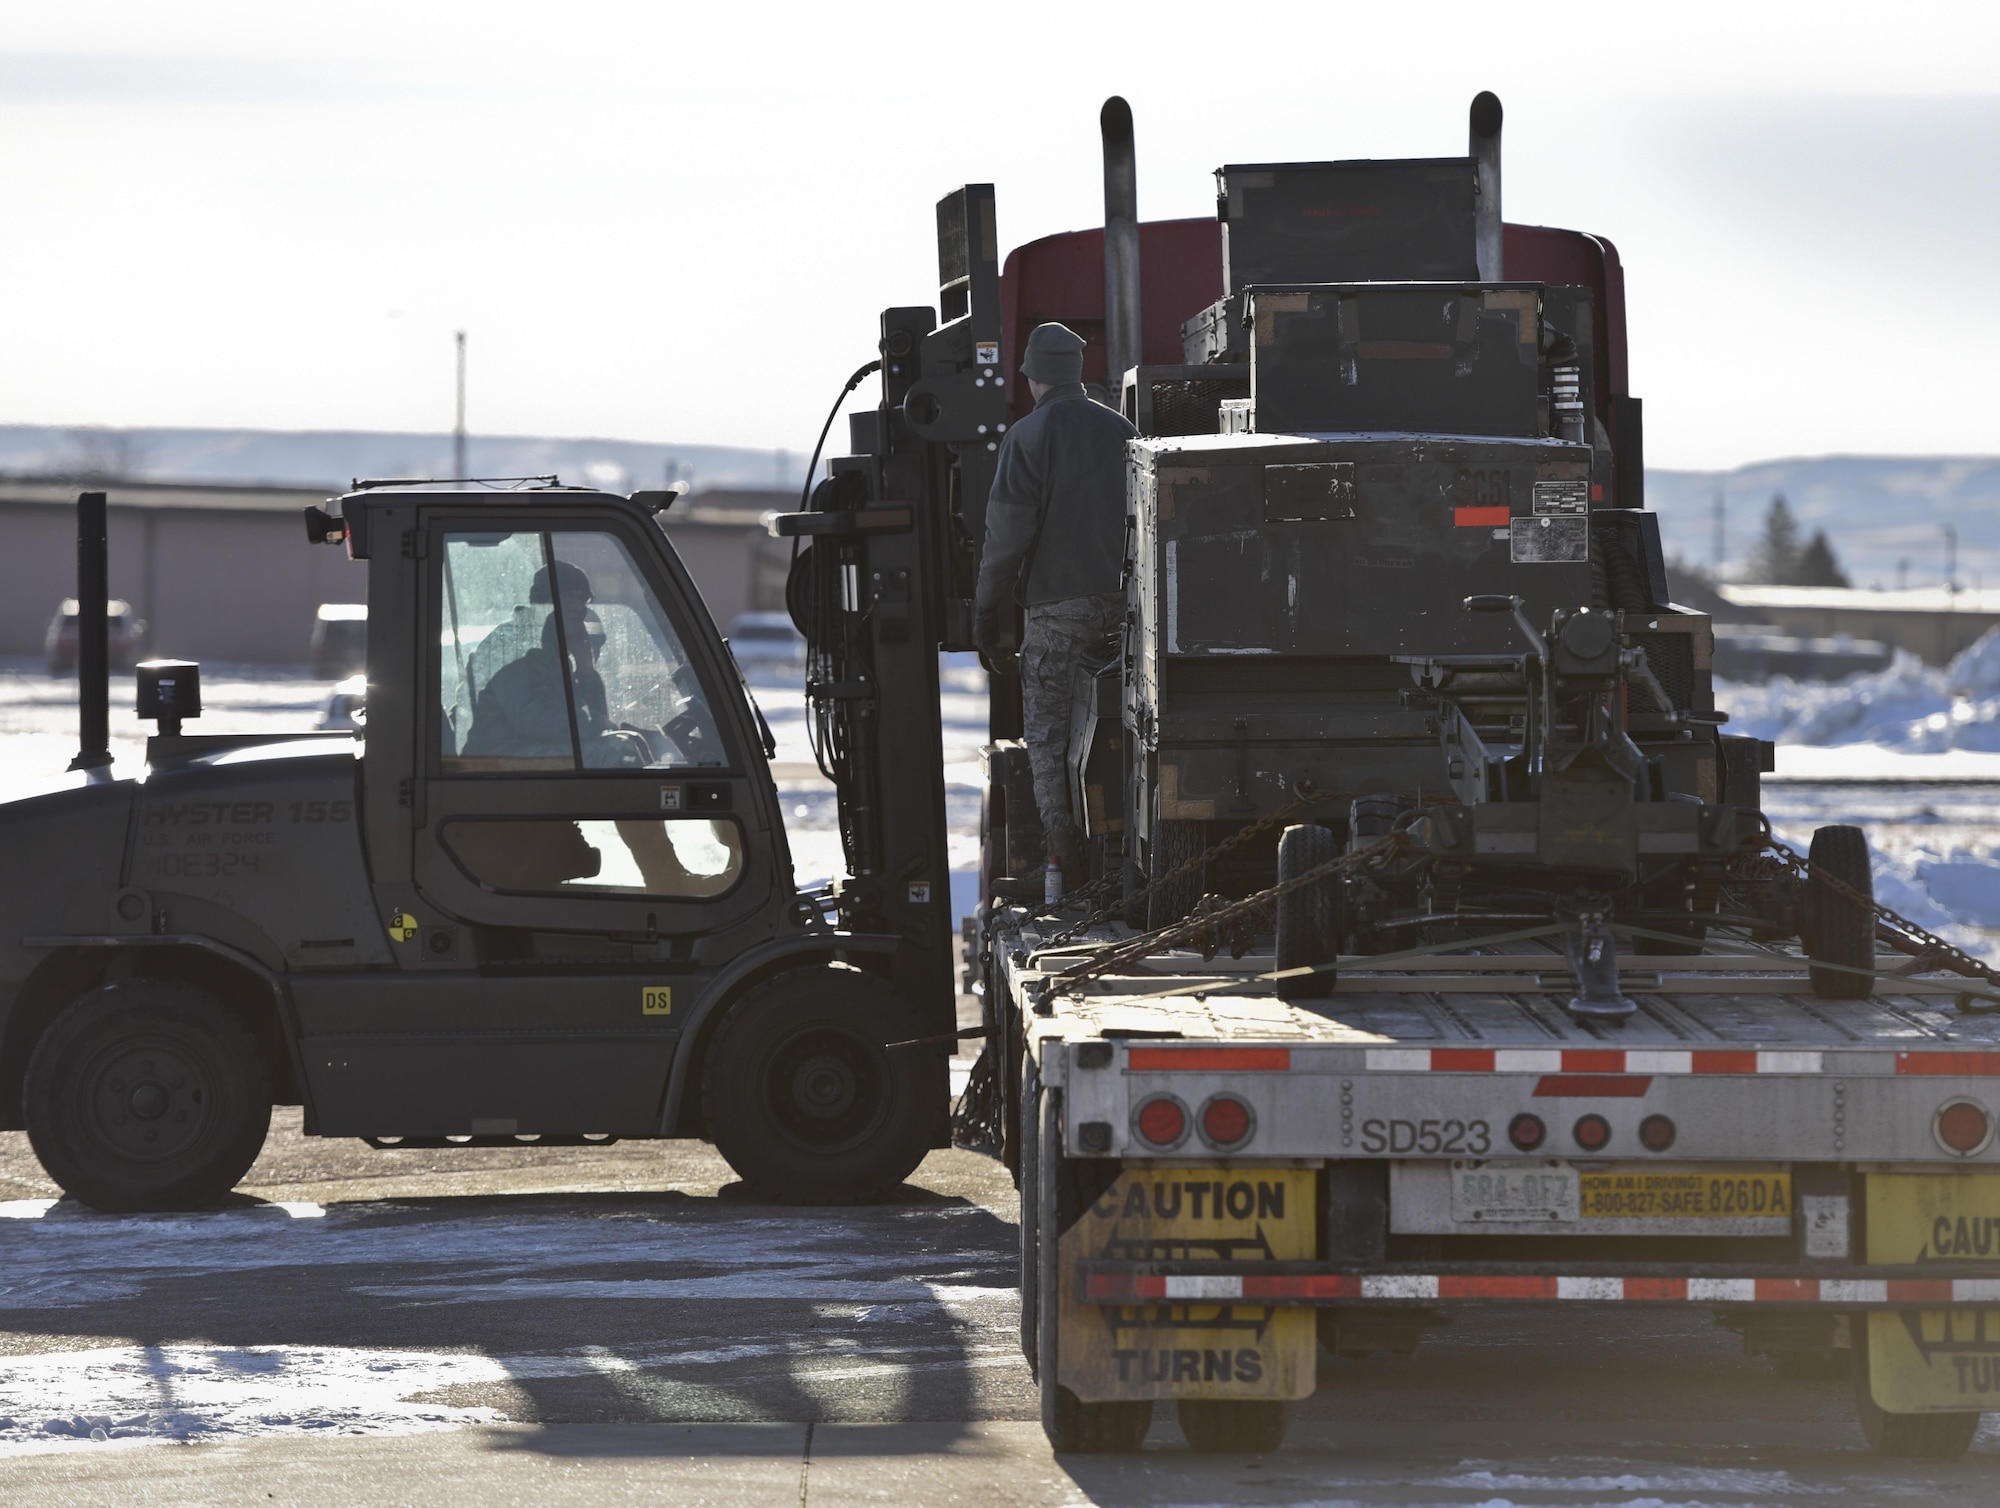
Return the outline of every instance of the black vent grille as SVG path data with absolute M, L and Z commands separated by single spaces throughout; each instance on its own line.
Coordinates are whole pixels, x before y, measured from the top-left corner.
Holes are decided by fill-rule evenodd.
M 1151 384 L 1152 423 L 1149 433 L 1165 436 L 1214 435 L 1219 431 L 1219 407 L 1222 399 L 1247 397 L 1247 374 L 1227 380 L 1183 380 L 1157 381 Z
M 1689 710 L 1693 707 L 1694 673 L 1692 636 L 1684 634 L 1638 633 L 1631 636 L 1635 644 L 1644 651 L 1648 666 L 1666 691 L 1675 710 Z

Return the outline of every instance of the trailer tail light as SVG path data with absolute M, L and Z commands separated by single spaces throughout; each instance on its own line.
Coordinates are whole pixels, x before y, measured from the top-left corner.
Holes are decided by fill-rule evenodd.
M 1156 1094 L 1141 1102 L 1134 1114 L 1133 1123 L 1139 1139 L 1156 1148 L 1166 1150 L 1177 1147 L 1186 1139 L 1189 1129 L 1189 1117 L 1185 1106 L 1174 1095 Z
M 1655 1114 L 1647 1117 L 1641 1122 L 1638 1133 L 1640 1142 L 1649 1151 L 1663 1153 L 1672 1147 L 1677 1137 L 1677 1127 L 1672 1119 L 1664 1115 Z
M 1984 1150 L 1993 1138 L 1994 1126 L 1992 1118 L 1982 1106 L 1972 1100 L 1956 1099 L 1944 1103 L 1934 1116 L 1933 1133 L 1940 1145 L 1955 1155 L 1970 1156 Z
M 1255 1117 L 1249 1105 L 1236 1096 L 1227 1093 L 1214 1095 L 1202 1107 L 1199 1118 L 1199 1128 L 1202 1139 L 1217 1151 L 1232 1151 L 1247 1143 L 1255 1131 Z
M 1604 1149 L 1611 1137 L 1610 1123 L 1602 1116 L 1594 1113 L 1582 1116 L 1574 1123 L 1573 1136 L 1576 1144 L 1586 1152 L 1594 1152 Z
M 1514 1148 L 1524 1152 L 1533 1152 L 1541 1147 L 1546 1138 L 1546 1125 L 1537 1115 L 1522 1112 L 1514 1117 L 1508 1126 L 1508 1137 Z

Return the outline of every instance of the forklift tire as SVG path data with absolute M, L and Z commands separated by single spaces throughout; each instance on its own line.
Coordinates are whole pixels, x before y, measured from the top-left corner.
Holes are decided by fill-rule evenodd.
M 1048 1432 L 1052 1448 L 1057 1453 L 1117 1454 L 1139 1452 L 1151 1427 L 1153 1404 L 1149 1399 L 1096 1403 L 1081 1402 L 1071 1389 L 1056 1384 L 1052 1426 Z
M 1868 1315 L 1853 1316 L 1854 1339 L 1852 1373 L 1856 1414 L 1869 1447 L 1877 1455 L 1905 1458 L 1955 1459 L 1965 1454 L 1977 1434 L 1983 1417 L 1979 1412 L 1890 1413 L 1879 1406 L 1872 1395 L 1867 1337 Z
M 1872 873 L 1868 846 L 1861 827 L 1836 825 L 1816 829 L 1809 849 L 1809 873 L 1804 885 L 1801 933 L 1808 955 L 1814 962 L 1845 966 L 1838 968 L 1809 967 L 1810 986 L 1819 999 L 1870 999 L 1875 983 L 1872 975 L 1847 971 L 1874 968 L 1874 916 L 1867 907 L 1823 883 L 1820 876 L 1829 875 L 1872 899 Z
M 909 1048 L 890 1053 L 884 1045 L 926 1036 L 926 1023 L 900 993 L 880 978 L 843 964 L 783 974 L 758 986 L 730 1007 L 709 1050 L 703 1082 L 704 1113 L 716 1147 L 754 1194 L 777 1203 L 835 1205 L 866 1201 L 899 1186 L 925 1157 L 938 1113 L 928 1102 L 937 1070 L 933 1049 Z
M 1197 1399 L 1185 1398 L 1178 1402 L 1178 1421 L 1192 1451 L 1207 1454 L 1252 1454 L 1278 1450 L 1282 1445 L 1290 1423 L 1292 1408 L 1286 1401 Z
M 68 1195 L 109 1214 L 211 1207 L 226 1196 L 255 1161 L 268 1134 L 272 1097 L 266 1066 L 252 1037 L 212 995 L 186 983 L 136 978 L 104 986 L 69 1004 L 42 1036 L 30 1059 L 24 1083 L 24 1108 L 30 1143 L 46 1172 Z
M 1276 904 L 1276 968 L 1280 971 L 1298 967 L 1332 965 L 1339 956 L 1343 928 L 1340 924 L 1341 898 L 1337 879 L 1329 879 L 1280 897 Z M 1287 827 L 1280 838 L 1277 854 L 1277 876 L 1281 883 L 1338 858 L 1339 844 L 1333 831 L 1311 823 Z M 1323 998 L 1332 995 L 1336 973 L 1329 966 L 1316 973 L 1277 981 L 1275 990 L 1281 999 L 1296 1000 Z

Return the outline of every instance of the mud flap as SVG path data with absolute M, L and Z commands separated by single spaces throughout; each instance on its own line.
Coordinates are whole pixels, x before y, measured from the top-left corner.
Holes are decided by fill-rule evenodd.
M 2000 1309 L 1881 1310 L 1867 1315 L 1870 1394 L 1881 1410 L 1897 1414 L 2000 1410 Z M 1935 1174 L 1867 1174 L 1867 1260 L 1872 1263 L 1916 1264 L 1993 1261 L 2000 1274 L 2000 1172 Z
M 1084 1402 L 1151 1399 L 1282 1400 L 1309 1397 L 1316 1386 L 1315 1311 L 1254 1305 L 1185 1303 L 1121 1307 L 1084 1303 L 1084 1264 L 1093 1261 L 1198 1261 L 1311 1260 L 1315 1255 L 1315 1170 L 1233 1165 L 1130 1168 L 1060 1237 L 1055 1282 L 1060 1343 L 1056 1350 L 1059 1381 Z

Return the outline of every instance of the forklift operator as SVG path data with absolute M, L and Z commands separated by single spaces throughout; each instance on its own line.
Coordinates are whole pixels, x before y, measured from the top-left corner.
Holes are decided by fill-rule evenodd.
M 1011 610 L 1017 600 L 1025 606 L 1025 625 L 1019 652 L 1024 732 L 1047 849 L 1073 883 L 1084 874 L 1083 838 L 1072 813 L 1065 767 L 1070 732 L 1072 681 L 1080 659 L 1103 644 L 1123 620 L 1125 445 L 1137 432 L 1121 415 L 1089 398 L 1082 383 L 1084 340 L 1059 323 L 1044 323 L 1031 332 L 1021 366 L 1036 407 L 1004 436 L 990 496 L 975 606 L 975 643 L 990 670 L 1011 668 Z
M 530 605 L 548 611 L 536 645 L 495 670 L 477 692 L 463 752 L 468 756 L 543 759 L 572 757 L 569 698 L 574 695 L 579 739 L 588 746 L 607 729 L 608 715 L 604 685 L 595 663 L 604 641 L 603 629 L 586 605 L 592 599 L 589 579 L 579 567 L 558 561 L 562 639 L 567 638 L 571 665 L 562 665 L 557 612 L 552 605 L 548 569 L 538 570 L 530 589 Z

